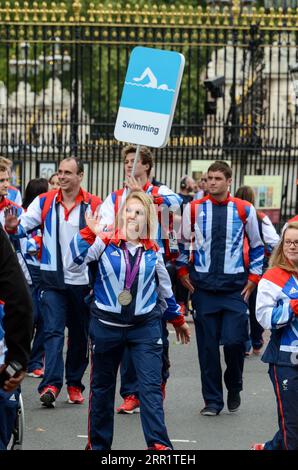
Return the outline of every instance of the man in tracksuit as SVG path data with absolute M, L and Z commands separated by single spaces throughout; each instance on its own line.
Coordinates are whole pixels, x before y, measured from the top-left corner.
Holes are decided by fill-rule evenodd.
M 58 173 L 60 188 L 40 195 L 34 199 L 20 219 L 20 225 L 14 216 L 7 216 L 5 227 L 9 233 L 15 233 L 19 237 L 24 236 L 35 228 L 42 225 L 41 268 L 41 288 L 42 292 L 41 305 L 44 320 L 45 354 L 45 366 L 44 377 L 38 388 L 42 404 L 47 407 L 52 408 L 63 384 L 64 365 L 63 360 L 64 331 L 66 325 L 68 329 L 68 347 L 65 367 L 69 403 L 81 404 L 85 401 L 81 393 L 84 389 L 82 378 L 88 364 L 88 335 L 89 313 L 88 308 L 84 301 L 89 292 L 89 278 L 87 269 L 78 274 L 73 274 L 66 269 L 63 263 L 63 259 L 70 242 L 75 234 L 86 225 L 85 218 L 85 211 L 91 209 L 93 213 L 100 203 L 100 199 L 83 190 L 80 185 L 83 178 L 83 164 L 73 156 L 63 160 L 60 164 Z
M 0 339 L 0 450 L 6 449 L 11 437 L 14 427 L 17 413 L 18 403 L 18 399 L 20 391 L 19 386 L 24 377 L 30 352 L 30 346 L 33 322 L 32 313 L 32 304 L 27 286 L 16 256 L 7 236 L 0 227 Z M 10 373 L 10 378 L 6 375 L 8 365 L 11 370 L 11 364 L 18 364 L 21 368 L 14 374 Z
M 224 162 L 219 161 L 211 165 L 208 170 L 208 196 L 190 203 L 184 210 L 182 227 L 185 243 L 181 254 L 176 262 L 183 285 L 191 291 L 199 359 L 201 371 L 202 391 L 206 406 L 200 411 L 203 416 L 217 416 L 224 406 L 219 344 L 224 345 L 224 356 L 227 367 L 223 378 L 228 391 L 227 405 L 230 412 L 236 411 L 240 405 L 240 392 L 242 388 L 242 377 L 244 361 L 244 344 L 248 336 L 248 313 L 247 302 L 251 293 L 256 286 L 262 273 L 264 247 L 260 237 L 255 209 L 250 203 L 230 196 L 229 189 L 232 179 L 232 169 Z M 250 262 L 247 273 L 244 263 L 243 254 L 244 236 L 248 237 Z M 191 261 L 189 265 L 188 254 L 191 250 Z M 193 232 L 192 245 L 189 244 Z

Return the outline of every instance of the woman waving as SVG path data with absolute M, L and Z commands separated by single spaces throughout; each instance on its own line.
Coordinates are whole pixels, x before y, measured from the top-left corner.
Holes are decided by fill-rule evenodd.
M 156 216 L 152 198 L 141 191 L 133 191 L 127 198 L 117 218 L 114 231 L 100 233 L 95 237 L 97 222 L 91 217 L 87 218 L 88 227 L 80 231 L 71 242 L 65 261 L 69 270 L 78 271 L 92 261 L 97 261 L 97 269 L 94 287 L 94 300 L 91 307 L 90 333 L 92 352 L 92 366 L 90 392 L 88 438 L 88 449 L 101 450 L 110 450 L 112 444 L 115 391 L 117 371 L 126 345 L 130 348 L 140 387 L 139 393 L 142 425 L 148 448 L 159 450 L 172 448 L 165 426 L 161 385 L 162 350 L 161 319 L 162 315 L 174 325 L 178 339 L 183 343 L 189 343 L 190 333 L 173 295 L 170 280 L 158 247 L 152 239 L 155 233 Z

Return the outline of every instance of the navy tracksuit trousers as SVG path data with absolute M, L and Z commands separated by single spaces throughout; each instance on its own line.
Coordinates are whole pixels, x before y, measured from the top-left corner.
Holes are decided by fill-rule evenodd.
M 68 285 L 62 290 L 47 290 L 42 292 L 41 301 L 41 306 L 44 322 L 45 371 L 43 379 L 38 387 L 38 391 L 41 392 L 45 386 L 51 385 L 56 387 L 60 390 L 63 384 L 64 367 L 63 354 L 65 328 L 67 325 L 68 331 L 68 343 L 65 367 L 66 382 L 68 386 L 72 386 L 79 387 L 82 391 L 85 388 L 82 383 L 82 378 L 88 365 L 88 338 L 89 316 L 89 309 L 84 301 L 89 291 L 88 286 Z
M 43 316 L 40 307 L 40 289 L 38 285 L 32 284 L 34 285 L 30 286 L 33 304 L 34 331 L 35 331 L 33 340 L 31 353 L 27 368 L 28 372 L 32 372 L 36 369 L 42 369 L 44 360 L 44 331 Z
M 203 396 L 206 406 L 210 406 L 220 412 L 224 405 L 223 397 L 222 372 L 220 358 L 220 345 L 224 345 L 224 356 L 227 368 L 224 373 L 224 380 L 227 390 L 237 392 L 242 391 L 242 378 L 244 363 L 245 342 L 248 338 L 248 312 L 247 305 L 244 301 L 240 291 L 223 293 L 218 291 L 215 293 L 203 290 L 196 290 L 192 297 L 192 302 L 194 314 L 194 319 L 199 360 L 201 373 L 202 391 Z
M 96 316 L 91 315 L 90 328 L 91 350 L 92 368 L 91 366 L 89 409 L 88 442 L 87 450 L 110 450 L 112 445 L 114 425 L 114 408 L 116 381 L 117 373 L 125 348 L 129 348 L 138 379 L 141 419 L 145 439 L 148 447 L 152 446 L 157 443 L 172 447 L 168 436 L 164 420 L 163 402 L 161 389 L 162 347 L 161 323 L 160 319 L 152 319 L 131 327 L 121 327 L 104 325 Z
M 278 417 L 279 429 L 271 441 L 266 442 L 264 450 L 298 450 L 298 370 L 298 366 L 279 366 L 270 364 L 268 372 L 274 388 L 275 396 L 276 394 Z
M 0 450 L 6 450 L 11 438 L 12 434 L 15 424 L 17 415 L 18 405 L 19 401 L 20 389 L 16 390 L 12 392 L 6 392 L 0 388 Z
M 131 355 L 131 350 L 128 348 L 126 348 L 122 358 L 120 367 L 121 381 L 120 394 L 123 398 L 129 395 L 134 395 L 138 397 L 139 393 L 139 389 L 138 385 L 137 374 L 133 362 Z M 168 337 L 169 333 L 166 325 L 166 321 L 161 320 L 162 328 L 163 351 L 162 352 L 162 383 L 166 383 L 169 376 L 170 361 L 169 360 L 169 344 Z

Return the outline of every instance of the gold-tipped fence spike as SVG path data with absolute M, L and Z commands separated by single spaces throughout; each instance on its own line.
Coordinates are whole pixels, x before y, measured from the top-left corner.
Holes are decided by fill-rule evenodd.
M 131 8 L 130 4 L 126 4 L 125 9 L 125 23 L 127 23 L 127 24 L 131 23 Z
M 42 22 L 47 22 L 47 6 L 46 2 L 42 2 L 41 13 L 41 18 Z
M 153 24 L 157 24 L 158 22 L 158 18 L 159 12 L 158 8 L 156 4 L 154 4 L 152 8 L 152 19 L 151 23 Z
M 143 23 L 145 24 L 149 24 L 149 20 L 148 16 L 149 14 L 149 10 L 148 5 L 144 5 L 144 9 L 142 13 L 143 13 Z
M 5 2 L 5 21 L 8 22 L 10 21 L 10 15 L 11 11 L 10 4 L 9 2 Z
M 135 24 L 141 24 L 140 8 L 138 4 L 137 3 L 134 7 L 135 12 L 134 19 Z
M 75 22 L 80 22 L 81 18 L 81 16 L 80 15 L 82 6 L 79 0 L 74 0 L 72 5 L 72 9 L 74 14 L 74 18 Z
M 258 24 L 258 11 L 256 7 L 252 7 L 252 17 L 251 24 L 255 25 Z
M 57 21 L 57 17 L 56 14 L 58 13 L 56 9 L 56 4 L 57 3 L 53 2 L 51 4 L 52 9 L 51 7 L 51 22 L 55 22 Z
M 201 6 L 198 6 L 197 11 L 197 25 L 202 25 L 202 17 L 203 11 Z
M 286 14 L 287 18 L 287 27 L 291 28 L 293 25 L 293 12 L 292 8 L 288 7 L 290 8 L 287 8 L 287 16 Z
M 243 9 L 241 17 L 242 22 L 242 26 L 248 26 L 248 18 L 249 12 L 247 7 L 245 7 L 247 6 L 243 7 Z
M 223 23 L 224 26 L 228 26 L 230 23 L 230 11 L 229 7 L 225 6 L 223 9 L 224 20 Z
M 116 20 L 115 20 L 117 24 L 123 23 L 122 22 L 122 8 L 120 3 L 117 4 L 116 16 Z
M 175 5 L 171 5 L 170 18 L 170 24 L 173 25 L 176 23 L 176 9 Z
M 113 23 L 113 6 L 112 4 L 108 4 L 107 20 L 108 23 Z
M 194 9 L 192 5 L 189 5 L 188 8 L 188 14 L 187 12 L 188 20 L 188 25 L 193 25 Z
M 221 22 L 221 14 L 220 7 L 217 5 L 215 8 L 215 18 L 214 25 L 219 26 Z
M 104 8 L 103 4 L 100 3 L 98 6 L 98 10 L 96 11 L 97 17 L 97 22 L 100 23 L 104 23 Z
M 24 3 L 24 7 L 23 12 L 24 14 L 23 19 L 25 22 L 29 22 L 29 4 L 26 0 Z
M 206 10 L 206 14 L 205 16 L 206 20 L 205 22 L 206 26 L 210 26 L 211 24 L 211 18 L 212 12 L 210 6 L 207 6 Z
M 168 10 L 166 5 L 164 3 L 161 8 L 161 12 L 160 17 L 161 15 L 161 23 L 162 25 L 166 25 L 167 23 L 167 18 L 168 14 L 167 12 Z
M 264 7 L 260 7 L 259 14 L 260 22 L 259 20 L 259 24 L 262 28 L 263 27 L 266 25 L 265 20 L 265 9 Z
M 19 22 L 20 20 L 20 9 L 19 2 L 15 2 L 14 15 L 14 20 L 15 22 Z
M 270 8 L 269 19 L 270 17 L 269 22 L 269 26 L 270 28 L 274 28 L 275 26 L 275 11 L 273 7 Z
M 283 25 L 283 20 L 284 16 L 283 13 L 283 9 L 284 8 L 280 7 L 278 9 L 278 27 L 282 27 Z
M 95 21 L 95 8 L 94 3 L 90 3 L 89 6 L 89 8 L 87 10 L 88 17 L 88 21 L 91 23 L 94 23 Z
M 233 22 L 235 26 L 239 25 L 240 8 L 238 0 L 233 2 L 232 12 L 233 18 Z
M 184 20 L 185 16 L 185 9 L 184 5 L 180 5 L 179 10 L 180 10 L 179 13 L 179 19 L 178 23 L 179 25 L 183 25 L 185 24 Z
M 60 17 L 61 22 L 63 22 L 63 24 L 66 20 L 67 9 L 66 8 L 65 3 L 62 2 L 61 4 Z

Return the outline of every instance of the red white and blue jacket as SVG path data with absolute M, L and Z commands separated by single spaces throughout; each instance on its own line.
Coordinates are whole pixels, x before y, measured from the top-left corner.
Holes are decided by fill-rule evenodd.
M 174 213 L 179 210 L 182 203 L 182 199 L 179 195 L 175 193 L 165 185 L 155 186 L 148 181 L 143 188 L 143 191 L 147 194 L 152 195 L 155 204 L 160 208 L 168 209 L 168 211 Z M 101 224 L 102 227 L 106 226 L 111 227 L 114 223 L 115 217 L 125 201 L 128 194 L 128 190 L 126 187 L 110 193 L 101 206 L 100 210 Z M 162 227 L 162 220 L 165 220 L 165 225 L 169 225 L 169 217 L 159 214 L 158 232 L 156 238 L 158 244 L 162 253 L 165 253 L 165 245 L 164 241 L 165 237 L 163 233 L 165 230 L 168 234 L 169 227 Z
M 280 365 L 292 365 L 297 367 L 298 363 L 297 359 L 298 349 L 298 317 L 295 315 L 290 303 L 293 300 L 298 299 L 298 279 L 292 274 L 279 268 L 275 267 L 266 272 L 259 283 L 256 304 L 256 317 L 258 321 L 264 329 L 271 330 L 271 338 L 266 350 L 262 358 L 264 362 Z
M 21 267 L 25 277 L 26 281 L 30 284 L 32 283 L 31 277 L 25 259 L 25 254 L 27 250 L 27 245 L 29 241 L 28 239 L 23 239 L 19 240 L 12 237 L 10 240 L 13 245 L 17 255 L 19 263 Z M 13 206 L 16 210 L 16 214 L 19 218 L 23 212 L 23 208 L 18 205 L 12 201 L 5 197 L 3 197 L 0 202 L 0 224 L 3 228 L 5 225 L 5 208 Z
M 8 188 L 8 192 L 7 197 L 10 201 L 12 201 L 18 205 L 18 206 L 22 206 L 22 197 L 20 192 L 17 188 L 13 186 L 9 186 Z
M 133 300 L 129 306 L 123 306 L 118 302 L 118 297 L 125 287 L 125 280 L 126 268 L 123 247 L 122 243 L 126 243 L 124 237 L 116 235 L 109 239 L 103 232 L 102 237 L 96 237 L 87 227 L 74 236 L 69 249 L 65 257 L 65 264 L 70 271 L 77 272 L 92 261 L 97 261 L 97 271 L 94 288 L 95 304 L 101 312 L 102 319 L 119 324 L 133 324 L 143 319 L 152 312 L 158 301 L 162 309 L 164 318 L 170 321 L 177 320 L 180 324 L 184 323 L 183 315 L 181 315 L 180 308 L 175 299 L 172 291 L 170 278 L 164 264 L 163 258 L 157 245 L 151 240 L 142 241 L 143 250 L 139 270 L 131 289 Z
M 65 287 L 64 278 L 63 262 L 61 254 L 61 249 L 59 237 L 59 207 L 63 205 L 62 194 L 61 190 L 54 190 L 37 196 L 29 206 L 26 212 L 21 215 L 16 237 L 24 237 L 34 229 L 38 227 L 42 227 L 41 251 L 40 259 L 41 281 L 41 286 L 43 289 L 48 288 L 62 289 Z M 94 212 L 95 208 L 101 203 L 101 199 L 81 189 L 76 198 L 74 207 L 69 212 L 65 207 L 65 217 L 69 216 L 70 212 L 79 206 L 78 217 L 78 225 L 80 229 L 86 227 L 85 217 L 85 213 L 88 207 Z
M 202 199 L 193 201 L 184 208 L 182 223 L 182 236 L 184 240 L 179 257 L 176 261 L 179 275 L 190 273 L 191 280 L 201 289 L 215 291 L 233 291 L 242 289 L 249 279 L 257 284 L 261 279 L 264 255 L 264 246 L 260 236 L 255 208 L 248 202 L 228 195 L 225 201 L 219 203 L 209 195 Z M 249 263 L 248 270 L 245 266 L 243 249 L 245 232 L 249 241 Z

